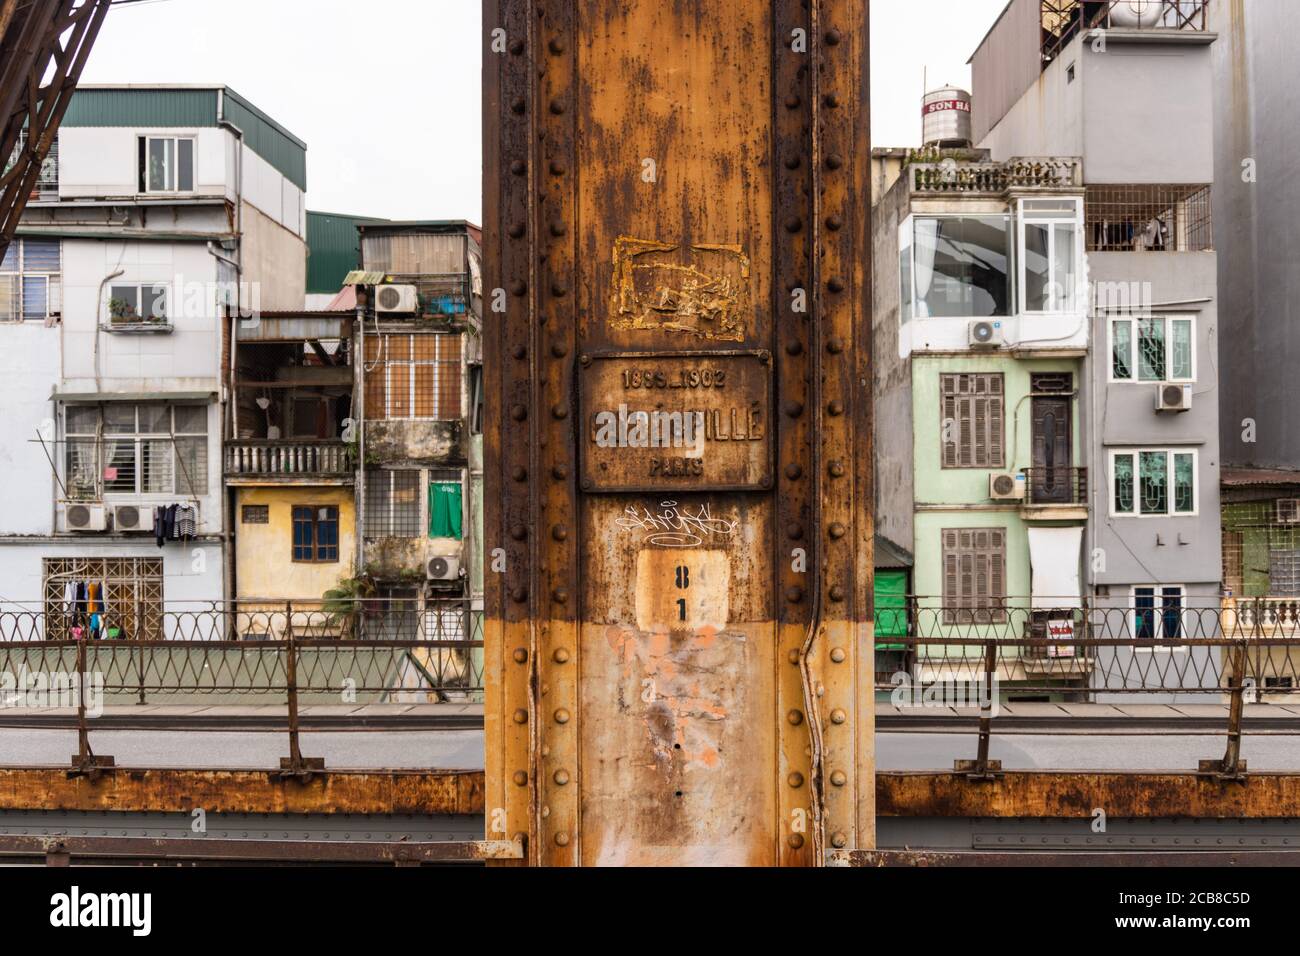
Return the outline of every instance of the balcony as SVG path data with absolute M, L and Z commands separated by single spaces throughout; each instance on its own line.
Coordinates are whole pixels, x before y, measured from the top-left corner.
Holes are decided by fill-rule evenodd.
M 1088 517 L 1088 472 L 1086 468 L 1066 467 L 1038 467 L 1021 470 L 1025 476 L 1026 496 L 1020 508 L 1020 516 L 1027 521 L 1076 522 L 1086 521 Z
M 1094 30 L 1151 32 L 1173 34 L 1183 31 L 1205 33 L 1208 28 L 1207 11 L 1209 0 L 1149 0 L 1141 4 L 1111 2 L 1107 0 L 1041 0 L 1041 20 L 1042 32 L 1041 57 L 1043 70 L 1053 62 L 1079 33 Z
M 354 469 L 348 446 L 342 441 L 318 440 L 241 439 L 227 441 L 225 445 L 225 474 L 229 484 L 348 484 L 353 480 Z

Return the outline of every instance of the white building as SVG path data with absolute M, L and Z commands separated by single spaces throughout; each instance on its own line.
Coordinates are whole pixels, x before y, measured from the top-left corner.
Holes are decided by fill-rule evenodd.
M 98 622 L 131 636 L 155 636 L 160 602 L 219 601 L 228 596 L 221 455 L 231 321 L 256 321 L 257 309 L 302 309 L 305 295 L 305 145 L 230 89 L 219 87 L 128 87 L 79 88 L 61 125 L 57 145 L 0 270 L 0 466 L 6 477 L 0 512 L 0 600 L 46 609 L 51 632 L 71 624 L 60 612 L 67 582 L 102 583 L 109 614 Z M 153 509 L 172 505 L 197 509 L 193 537 L 157 545 Z M 227 308 L 246 317 L 226 319 Z

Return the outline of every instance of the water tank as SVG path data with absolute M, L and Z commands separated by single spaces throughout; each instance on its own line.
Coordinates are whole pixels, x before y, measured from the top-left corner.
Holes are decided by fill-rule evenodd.
M 1162 18 L 1162 0 L 1116 0 L 1110 6 L 1110 27 L 1120 29 L 1152 28 L 1159 25 Z
M 923 101 L 923 145 L 950 148 L 970 147 L 972 138 L 971 97 L 969 93 L 956 87 L 947 86 L 927 93 Z

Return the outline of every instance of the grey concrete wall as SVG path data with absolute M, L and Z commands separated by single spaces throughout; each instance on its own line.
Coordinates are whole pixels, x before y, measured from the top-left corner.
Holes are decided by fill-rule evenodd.
M 1210 35 L 1197 35 L 1202 42 L 1128 42 L 1111 35 L 1103 51 L 1077 37 L 979 142 L 1000 162 L 1016 156 L 1058 155 L 1083 157 L 1085 181 L 1090 185 L 1113 183 L 1210 183 L 1213 178 L 1212 80 Z M 973 95 L 978 103 L 983 94 L 977 79 Z
M 1094 316 L 1087 405 L 1092 505 L 1089 553 L 1101 548 L 1106 569 L 1091 572 L 1093 584 L 1121 585 L 1158 582 L 1217 585 L 1221 575 L 1218 413 L 1219 398 L 1218 359 L 1217 265 L 1215 252 L 1168 253 L 1089 253 L 1090 275 L 1095 282 L 1146 283 L 1155 315 L 1195 318 L 1196 363 L 1192 410 L 1179 413 L 1156 413 L 1154 383 L 1109 383 L 1108 316 Z M 1139 445 L 1149 447 L 1193 447 L 1198 453 L 1198 516 L 1164 518 L 1110 517 L 1109 507 L 1113 490 L 1108 454 L 1111 449 Z M 1162 303 L 1209 298 L 1205 304 L 1180 306 L 1177 311 L 1159 307 Z
M 1296 5 L 1292 0 L 1220 0 L 1211 6 L 1212 27 L 1221 34 L 1213 50 L 1216 132 L 1214 213 L 1218 248 L 1224 348 L 1221 355 L 1224 392 L 1220 427 L 1226 465 L 1300 469 L 1300 421 L 1296 365 L 1300 358 L 1300 270 L 1296 267 L 1300 242 L 1300 130 L 1295 122 L 1300 76 L 1294 45 Z M 1255 442 L 1243 441 L 1244 419 L 1255 421 Z M 1256 182 L 1245 182 L 1243 162 L 1252 161 Z
M 873 374 L 876 519 L 876 532 L 913 553 L 913 434 L 910 359 L 899 358 L 900 288 L 898 230 L 901 216 L 905 216 L 908 191 L 905 179 L 899 179 L 873 210 Z

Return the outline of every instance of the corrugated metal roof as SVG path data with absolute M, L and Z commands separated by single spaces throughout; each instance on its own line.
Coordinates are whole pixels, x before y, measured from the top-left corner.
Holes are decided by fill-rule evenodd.
M 1291 485 L 1300 484 L 1300 471 L 1283 469 L 1223 468 L 1220 476 L 1222 485 L 1232 487 Z
M 344 284 L 344 278 L 351 271 L 358 269 L 361 264 L 359 225 L 380 222 L 378 218 L 313 211 L 308 210 L 306 215 L 307 271 L 307 293 L 336 293 Z
M 375 271 L 354 270 L 346 275 L 343 281 L 345 285 L 375 285 L 380 284 L 386 279 L 387 274 L 383 272 Z

